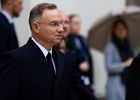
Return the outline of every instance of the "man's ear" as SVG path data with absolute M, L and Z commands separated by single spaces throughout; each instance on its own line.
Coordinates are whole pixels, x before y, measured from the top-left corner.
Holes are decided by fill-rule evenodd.
M 35 33 L 39 33 L 40 26 L 37 22 L 33 22 L 32 25 L 32 29 Z

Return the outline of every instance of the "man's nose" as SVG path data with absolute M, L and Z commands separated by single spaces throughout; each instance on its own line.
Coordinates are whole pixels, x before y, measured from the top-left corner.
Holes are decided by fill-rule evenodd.
M 62 25 L 60 25 L 58 29 L 59 34 L 60 33 L 63 33 L 64 30 Z

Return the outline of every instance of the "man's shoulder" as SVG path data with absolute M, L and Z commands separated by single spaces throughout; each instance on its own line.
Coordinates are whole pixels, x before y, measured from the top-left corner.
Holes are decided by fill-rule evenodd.
M 0 24 L 1 28 L 5 27 L 6 27 L 10 24 L 9 23 L 6 17 L 0 12 Z M 2 27 L 2 26 L 3 26 L 4 27 Z
M 68 39 L 72 39 L 76 37 L 71 33 L 67 36 Z
M 0 17 L 4 17 L 5 16 L 1 13 L 3 12 L 0 12 Z
M 6 56 L 10 56 L 16 59 L 22 58 L 22 57 L 27 55 L 26 52 L 26 47 L 24 46 L 21 47 L 10 51 L 5 54 Z
M 7 19 L 6 18 L 0 11 L 0 22 L 5 20 L 3 19 Z

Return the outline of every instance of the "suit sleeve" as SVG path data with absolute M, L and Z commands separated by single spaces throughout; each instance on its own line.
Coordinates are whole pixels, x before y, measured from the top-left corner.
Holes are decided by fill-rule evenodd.
M 75 66 L 74 68 L 75 68 L 74 72 L 75 71 L 74 77 L 74 81 L 75 87 L 77 90 L 77 91 L 80 95 L 80 97 L 82 97 L 88 100 L 96 100 L 96 98 L 93 93 L 93 92 L 90 87 L 85 86 L 83 82 L 80 77 L 79 70 L 78 72 L 78 67 L 75 67 L 78 66 L 74 63 L 73 62 L 73 66 Z
M 122 72 L 124 69 L 121 62 L 116 62 L 113 60 L 114 56 L 114 51 L 115 53 L 114 46 L 112 44 L 108 44 L 110 45 L 106 45 L 108 46 L 106 47 L 104 52 L 105 56 L 105 62 L 107 70 L 109 73 L 116 74 Z
M 127 87 L 126 92 L 126 99 L 124 100 L 140 100 L 140 54 L 139 56 L 135 58 L 133 62 L 132 61 L 131 69 L 128 79 Z
M 81 97 L 83 97 L 87 99 L 88 100 L 96 100 L 96 98 L 93 93 L 91 89 L 91 88 L 85 86 L 83 82 L 80 78 L 80 75 L 77 75 L 75 79 L 76 80 L 75 83 L 76 81 L 75 85 L 76 83 L 76 88 L 77 88 L 81 95 Z
M 16 66 L 16 64 L 14 60 L 11 56 L 7 55 L 3 57 L 0 61 L 0 100 L 18 100 L 19 92 L 19 82 L 20 80 L 19 81 L 20 74 L 19 76 L 19 71 L 17 71 Z

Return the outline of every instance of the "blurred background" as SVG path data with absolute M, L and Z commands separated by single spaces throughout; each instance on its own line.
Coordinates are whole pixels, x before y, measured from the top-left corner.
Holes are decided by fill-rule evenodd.
M 123 16 L 126 21 L 131 21 L 128 24 L 131 34 L 129 35 L 133 38 L 130 38 L 134 48 L 133 49 L 135 55 L 139 53 L 140 49 L 140 41 L 139 36 L 140 28 L 138 28 L 140 24 L 140 0 L 23 0 L 23 10 L 19 18 L 14 19 L 15 24 L 16 28 L 19 45 L 22 46 L 26 43 L 29 37 L 31 36 L 28 21 L 29 13 L 32 7 L 39 3 L 45 2 L 54 3 L 58 6 L 58 8 L 65 12 L 68 15 L 72 14 L 76 14 L 80 16 L 81 22 L 81 27 L 80 34 L 86 38 L 88 42 L 88 44 L 90 48 L 91 55 L 93 59 L 94 69 L 94 77 L 96 89 L 95 90 L 95 95 L 99 98 L 105 98 L 106 96 L 106 85 L 108 77 L 107 72 L 105 67 L 104 54 L 103 50 L 109 38 L 110 29 L 109 28 L 112 22 L 116 16 Z

